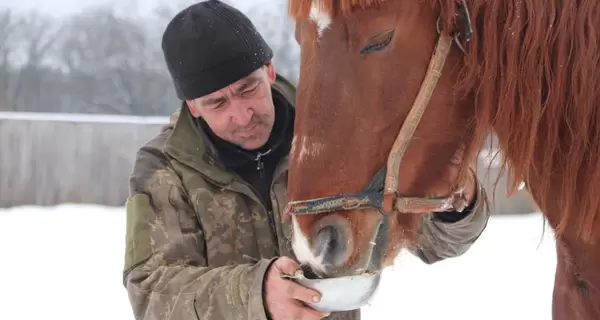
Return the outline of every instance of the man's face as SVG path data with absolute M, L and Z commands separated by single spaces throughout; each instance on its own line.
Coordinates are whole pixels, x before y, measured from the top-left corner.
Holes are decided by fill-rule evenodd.
M 202 117 L 217 136 L 221 138 L 248 150 L 260 148 L 267 142 L 274 124 L 274 106 L 271 93 L 271 85 L 275 80 L 274 66 L 270 63 L 245 77 L 226 87 L 202 97 L 186 101 L 191 113 L 195 117 Z

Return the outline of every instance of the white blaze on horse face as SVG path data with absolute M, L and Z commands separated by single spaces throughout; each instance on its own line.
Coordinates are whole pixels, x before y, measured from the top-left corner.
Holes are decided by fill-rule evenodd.
M 292 248 L 297 259 L 300 264 L 308 265 L 313 269 L 319 271 L 324 272 L 323 265 L 323 255 L 319 256 L 314 255 L 307 237 L 303 233 L 298 224 L 296 216 L 291 216 L 293 233 L 292 238 Z
M 322 12 L 321 0 L 313 0 L 311 7 L 309 19 L 316 23 L 317 27 L 317 33 L 319 37 L 321 36 L 323 31 L 328 27 L 331 22 L 331 16 L 326 12 Z
M 300 144 L 299 149 L 300 147 L 298 158 L 298 163 L 302 163 L 304 161 L 309 157 L 315 157 L 319 155 L 325 147 L 325 145 L 314 138 L 310 138 L 303 135 L 300 139 Z
M 293 233 L 292 238 L 292 247 L 298 261 L 302 264 L 308 264 L 313 268 L 319 270 L 319 267 L 322 266 L 323 257 L 315 257 L 312 251 L 308 240 L 300 228 L 296 216 L 291 216 Z M 301 163 L 310 152 L 306 136 L 299 136 L 295 135 L 293 138 L 290 153 L 293 154 L 299 147 L 300 149 L 298 157 L 298 163 Z
M 294 154 L 295 151 L 297 147 L 297 143 L 298 139 L 297 140 L 297 135 L 294 135 L 291 144 L 290 154 Z

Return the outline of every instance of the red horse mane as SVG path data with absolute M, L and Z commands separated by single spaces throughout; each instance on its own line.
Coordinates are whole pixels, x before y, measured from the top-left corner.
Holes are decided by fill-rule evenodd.
M 475 142 L 470 151 L 472 157 L 479 150 L 490 133 L 496 134 L 503 157 L 503 167 L 511 173 L 511 193 L 524 180 L 543 211 L 551 218 L 558 237 L 568 228 L 569 233 L 592 241 L 600 208 L 600 151 L 600 73 L 599 22 L 600 2 L 592 0 L 572 1 L 540 0 L 471 0 L 466 3 L 472 19 L 474 33 L 464 58 L 465 65 L 457 91 L 472 94 L 475 100 L 477 120 L 474 131 Z M 320 7 L 334 16 L 379 5 L 387 0 L 320 0 Z M 430 0 L 432 8 L 440 13 L 443 29 L 453 25 L 457 10 L 457 0 Z M 313 0 L 289 0 L 289 13 L 295 20 L 308 17 Z

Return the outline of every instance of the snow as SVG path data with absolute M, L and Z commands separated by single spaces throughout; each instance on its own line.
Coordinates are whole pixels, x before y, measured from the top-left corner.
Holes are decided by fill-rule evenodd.
M 124 208 L 66 204 L 55 207 L 19 207 L 0 210 L 0 251 L 3 255 L 0 270 L 0 320 L 29 320 L 40 319 L 133 320 L 126 292 L 121 282 L 124 247 L 125 217 Z M 543 218 L 538 212 L 522 216 L 492 217 L 485 232 L 469 252 L 460 257 L 427 266 L 409 254 L 402 254 L 393 268 L 385 272 L 383 283 L 372 304 L 362 310 L 363 320 L 384 319 L 459 319 L 463 320 L 526 319 L 551 319 L 551 298 L 556 259 L 551 229 L 547 226 L 543 235 Z
M 76 320 L 126 320 L 133 319 L 125 289 L 121 284 L 121 272 L 124 254 L 124 240 L 125 222 L 124 209 L 95 206 L 65 205 L 51 208 L 21 207 L 0 211 L 0 251 L 3 255 L 0 270 L 0 320 L 32 320 L 37 319 Z
M 460 257 L 443 261 L 429 266 L 423 264 L 413 256 L 401 255 L 397 260 L 397 265 L 386 274 L 387 278 L 382 285 L 372 306 L 363 309 L 364 319 L 378 319 L 380 314 L 389 312 L 397 316 L 381 317 L 387 319 L 453 319 L 520 320 L 531 319 L 540 320 L 551 319 L 551 301 L 556 261 L 553 234 L 547 223 L 545 231 L 542 216 L 539 212 L 522 216 L 514 216 L 492 217 L 484 233 L 466 254 Z
M 124 115 L 102 114 L 88 114 L 66 113 L 55 113 L 33 112 L 0 112 L 0 120 L 40 121 L 68 122 L 77 123 L 96 123 L 129 124 L 165 124 L 169 122 L 169 117 L 159 116 L 142 116 Z

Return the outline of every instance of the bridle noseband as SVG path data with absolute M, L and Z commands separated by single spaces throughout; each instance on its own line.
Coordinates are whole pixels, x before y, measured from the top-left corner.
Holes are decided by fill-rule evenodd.
M 425 77 L 411 109 L 405 121 L 398 134 L 388 157 L 387 166 L 380 170 L 362 192 L 353 194 L 344 194 L 314 199 L 289 202 L 287 209 L 287 213 L 294 215 L 319 214 L 328 212 L 375 208 L 385 215 L 395 212 L 412 213 L 421 213 L 429 211 L 447 211 L 451 210 L 462 211 L 467 206 L 467 202 L 460 192 L 447 197 L 428 198 L 418 197 L 406 197 L 398 195 L 399 170 L 402 159 L 416 129 L 425 111 L 440 76 L 453 41 L 462 52 L 466 54 L 464 46 L 460 40 L 461 35 L 467 43 L 472 35 L 472 26 L 465 0 L 460 0 L 458 6 L 458 19 L 460 27 L 451 35 L 444 34 L 440 29 L 440 19 L 438 18 L 436 27 L 439 37 Z
M 464 0 L 460 0 L 458 6 L 458 13 L 459 29 L 451 35 L 443 33 L 440 29 L 440 18 L 437 22 L 438 40 L 426 74 L 412 107 L 396 138 L 388 157 L 386 166 L 379 170 L 367 186 L 359 193 L 337 195 L 314 199 L 293 201 L 288 204 L 285 214 L 296 215 L 302 215 L 373 208 L 378 210 L 384 217 L 378 232 L 376 242 L 381 242 L 387 236 L 385 231 L 389 226 L 389 216 L 393 213 L 399 212 L 406 213 L 419 213 L 449 211 L 462 211 L 469 205 L 462 192 L 454 192 L 451 196 L 430 198 L 422 197 L 406 197 L 398 194 L 399 170 L 402 160 L 415 131 L 426 109 L 441 73 L 453 41 L 462 52 L 466 54 L 464 45 L 460 42 L 460 37 L 464 38 L 466 43 L 470 40 L 472 33 L 471 20 Z M 377 246 L 375 254 L 382 254 L 382 246 Z

